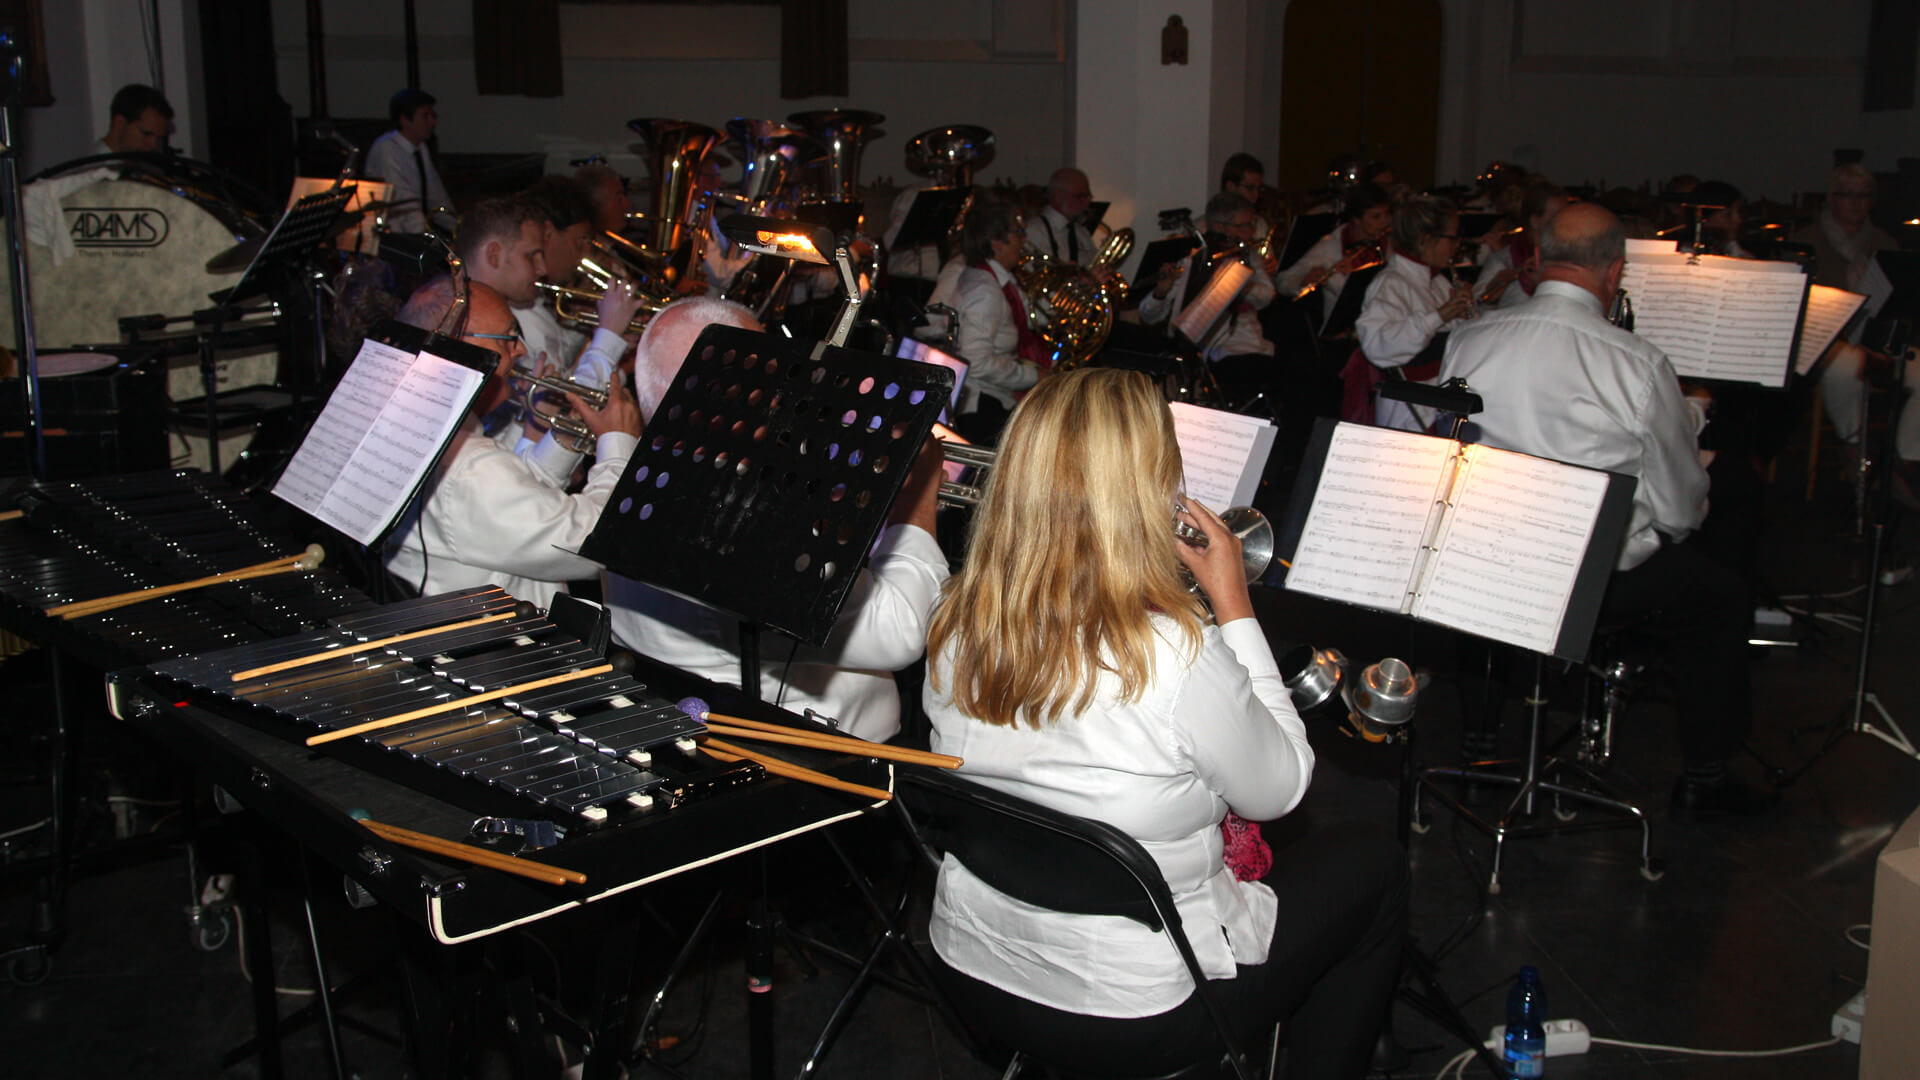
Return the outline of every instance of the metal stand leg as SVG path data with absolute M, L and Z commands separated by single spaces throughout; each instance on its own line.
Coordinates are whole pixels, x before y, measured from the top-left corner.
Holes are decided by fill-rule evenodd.
M 1529 739 L 1524 759 L 1476 762 L 1463 766 L 1433 766 L 1419 771 L 1417 782 L 1461 818 L 1493 839 L 1493 853 L 1487 891 L 1499 895 L 1504 845 L 1509 837 L 1637 824 L 1641 832 L 1641 875 L 1652 882 L 1665 875 L 1651 857 L 1650 824 L 1644 811 L 1621 797 L 1591 771 L 1548 752 L 1542 738 L 1548 703 L 1544 691 L 1544 657 L 1535 656 L 1533 689 L 1528 699 Z M 1436 782 L 1441 779 L 1514 786 L 1514 794 L 1498 818 L 1490 820 L 1462 803 Z M 1574 812 L 1563 808 L 1567 801 L 1611 812 L 1622 817 L 1589 822 L 1573 822 Z M 1554 796 L 1555 823 L 1530 824 L 1537 812 L 1536 797 L 1543 792 Z M 1414 796 L 1416 816 L 1418 796 Z
M 320 1008 L 329 1055 L 336 1080 L 347 1080 L 348 1071 L 341 1046 L 331 987 L 321 947 L 313 905 L 311 869 L 306 854 L 302 852 L 301 857 L 303 884 L 302 904 L 306 923 L 309 951 L 313 970 L 316 1001 Z M 264 981 L 271 988 L 271 973 L 256 976 L 256 983 Z

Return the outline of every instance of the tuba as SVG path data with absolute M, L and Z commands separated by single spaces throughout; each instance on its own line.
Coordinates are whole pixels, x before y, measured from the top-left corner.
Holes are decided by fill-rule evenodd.
M 665 277 L 676 282 L 680 273 L 690 272 L 698 265 L 704 233 L 703 202 L 700 198 L 700 172 L 703 161 L 720 135 L 710 127 L 692 122 L 661 118 L 630 119 L 627 126 L 643 140 L 640 148 L 646 155 L 653 188 L 649 218 L 652 227 L 651 250 L 681 269 L 668 268 Z M 679 257 L 684 249 L 687 258 Z
M 931 179 L 940 187 L 971 187 L 973 170 L 990 164 L 995 155 L 995 139 L 991 130 L 973 125 L 948 125 L 923 131 L 911 139 L 905 148 L 906 166 L 911 173 Z
M 820 194 L 828 202 L 859 203 L 861 199 L 858 188 L 861 154 L 866 143 L 884 133 L 877 126 L 886 120 L 883 114 L 862 110 L 831 109 L 796 113 L 789 116 L 788 121 L 819 140 L 826 148 L 827 182 Z
M 802 167 L 821 156 L 825 150 L 818 140 L 801 130 L 772 121 L 735 117 L 726 123 L 727 133 L 741 146 L 743 171 L 741 194 L 745 203 L 744 212 L 762 216 L 779 216 L 772 212 L 782 198 L 796 187 Z

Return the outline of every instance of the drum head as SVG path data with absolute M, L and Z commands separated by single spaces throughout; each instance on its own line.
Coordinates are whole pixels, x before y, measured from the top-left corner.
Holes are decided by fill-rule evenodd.
M 62 200 L 65 223 L 77 251 L 56 267 L 50 251 L 36 244 L 27 244 L 37 340 L 42 348 L 121 341 L 118 318 L 144 314 L 186 315 L 210 305 L 210 294 L 236 283 L 239 272 L 212 274 L 205 269 L 207 261 L 241 240 L 216 211 L 152 183 L 107 178 L 67 194 Z M 0 304 L 0 341 L 12 342 L 14 331 L 11 307 Z M 12 268 L 0 259 L 0 282 L 10 282 Z

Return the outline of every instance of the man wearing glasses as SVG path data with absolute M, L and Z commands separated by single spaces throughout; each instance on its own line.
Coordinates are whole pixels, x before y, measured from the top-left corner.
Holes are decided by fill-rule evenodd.
M 395 578 L 426 595 L 490 583 L 545 609 L 567 581 L 597 576 L 598 565 L 573 554 L 594 526 L 637 442 L 641 424 L 638 408 L 618 379 L 610 385 L 607 406 L 597 411 L 575 397 L 568 400 L 596 439 L 597 458 L 582 490 L 572 496 L 542 480 L 528 463 L 483 435 L 478 419 L 506 401 L 509 374 L 525 350 L 506 302 L 496 289 L 477 281 L 470 284 L 463 340 L 492 350 L 500 359 L 428 484 L 426 495 L 395 533 L 386 567 Z M 442 277 L 421 287 L 401 310 L 399 320 L 422 329 L 437 327 L 451 306 L 453 293 L 450 281 Z

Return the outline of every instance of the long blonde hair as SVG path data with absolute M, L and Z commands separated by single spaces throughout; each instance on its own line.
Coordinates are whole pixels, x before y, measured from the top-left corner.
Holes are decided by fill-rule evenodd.
M 948 582 L 931 624 L 928 655 L 937 657 L 951 643 L 952 697 L 960 711 L 990 724 L 1043 726 L 1089 707 L 1100 670 L 1118 675 L 1122 700 L 1137 700 L 1154 675 L 1155 612 L 1173 618 L 1189 656 L 1198 652 L 1204 609 L 1181 582 L 1171 519 L 1183 471 L 1170 413 L 1149 379 L 1138 372 L 1084 368 L 1042 380 L 1013 414 L 972 524 L 965 570 Z

